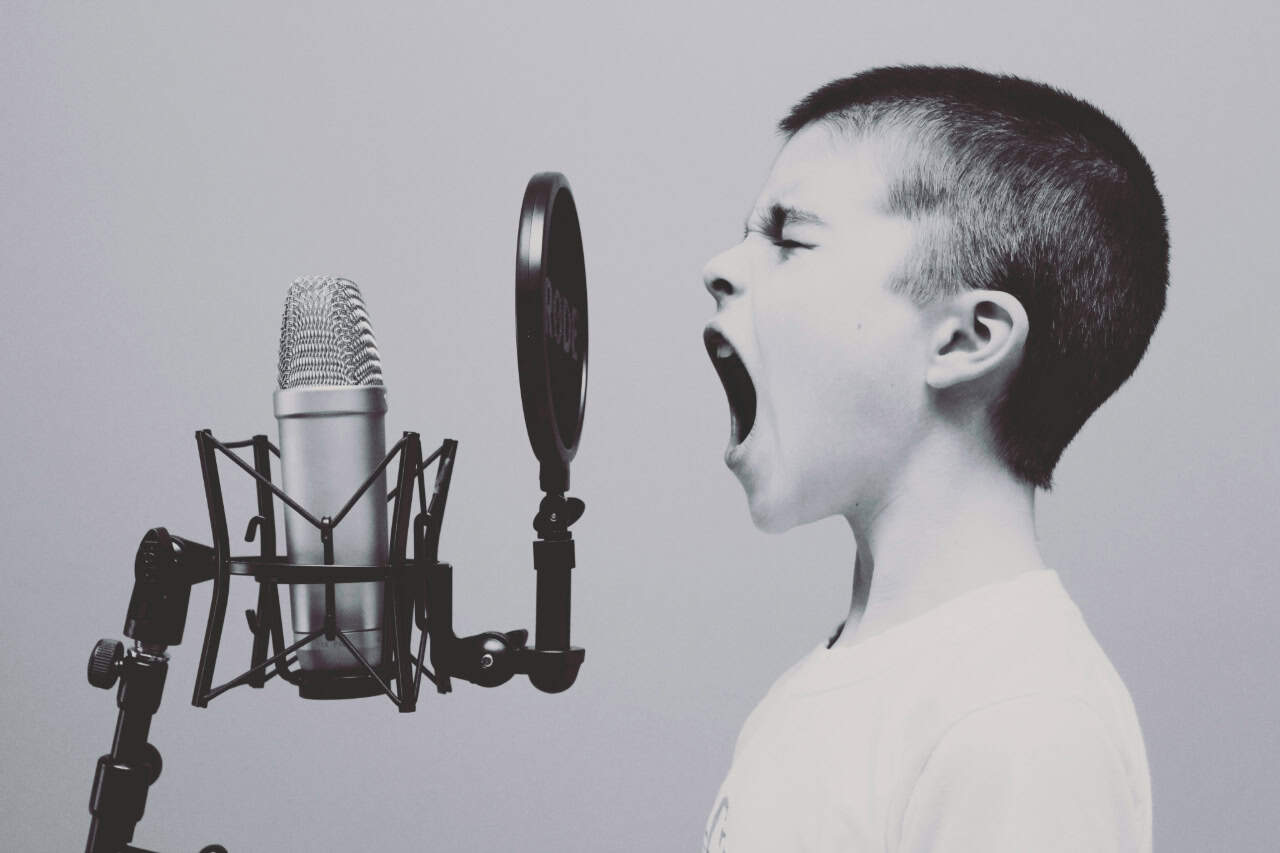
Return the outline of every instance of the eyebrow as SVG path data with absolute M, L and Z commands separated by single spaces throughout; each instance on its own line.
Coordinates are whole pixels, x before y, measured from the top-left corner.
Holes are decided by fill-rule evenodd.
M 755 215 L 754 221 L 756 228 L 766 236 L 773 238 L 780 238 L 784 228 L 788 225 L 826 225 L 825 221 L 815 213 L 788 205 L 773 203 L 766 213 Z M 752 229 L 753 219 L 749 219 L 744 224 L 744 238 Z

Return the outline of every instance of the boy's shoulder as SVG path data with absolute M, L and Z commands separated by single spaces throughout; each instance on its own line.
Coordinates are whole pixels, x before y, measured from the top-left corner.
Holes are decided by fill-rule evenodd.
M 951 726 L 963 716 L 1005 703 L 1016 702 L 1015 707 L 1042 707 L 1047 703 L 1090 710 L 1107 728 L 1127 737 L 1135 733 L 1137 723 L 1132 701 L 1123 681 L 1088 626 L 1082 614 L 1053 570 L 1028 571 L 1013 580 L 975 591 L 951 603 L 952 612 L 935 614 L 936 619 L 924 620 L 905 655 L 914 662 L 898 681 L 900 709 L 907 724 L 925 729 Z
M 947 798 L 980 776 L 988 788 L 1001 782 L 1037 786 L 1017 794 L 992 794 L 993 799 L 1018 803 L 1028 814 L 1065 796 L 1090 796 L 1093 810 L 1112 809 L 1111 823 L 1134 833 L 1140 848 L 1150 849 L 1140 838 L 1150 824 L 1150 774 L 1137 714 L 1128 689 L 1054 572 L 1032 572 L 982 598 L 956 617 L 965 621 L 934 637 L 931 654 L 922 653 L 915 673 L 901 682 L 896 702 L 900 753 L 896 808 L 909 826 L 909 807 L 922 814 L 933 808 L 930 791 Z
M 904 772 L 924 761 L 940 741 L 966 718 L 975 718 L 956 731 L 979 730 L 983 719 L 1022 717 L 1030 724 L 1019 731 L 1022 735 L 1056 737 L 1050 718 L 1074 717 L 1082 727 L 1096 726 L 1121 753 L 1135 778 L 1148 774 L 1135 707 L 1122 680 L 1054 571 L 1035 569 L 1008 581 L 973 590 L 887 632 L 846 648 L 819 646 L 779 678 L 745 724 L 739 739 L 740 749 L 764 720 L 808 706 L 815 709 L 815 720 L 858 720 L 880 732 L 880 747 L 897 743 Z
M 887 838 L 928 830 L 963 813 L 994 826 L 1019 826 L 1039 832 L 1039 815 L 1078 816 L 1063 803 L 1110 809 L 1104 816 L 1137 840 L 1132 849 L 1150 849 L 1140 841 L 1150 822 L 1150 781 L 1140 731 L 1127 691 L 1054 572 L 1031 570 L 1010 581 L 973 590 L 918 617 L 850 646 L 819 646 L 779 679 L 744 724 L 723 793 L 737 805 L 738 824 L 783 837 L 841 837 L 850 849 L 874 849 Z M 974 827 L 951 826 L 960 836 Z M 1032 842 L 1015 849 L 1045 849 Z M 1019 815 L 995 814 L 1007 806 Z
M 1030 570 L 1008 580 L 974 589 L 902 624 L 850 646 L 818 647 L 781 676 L 770 690 L 770 697 L 829 693 L 838 702 L 844 692 L 874 691 L 881 701 L 922 714 L 955 713 L 1028 694 L 1052 694 L 1088 701 L 1123 690 L 1123 684 L 1054 570 Z

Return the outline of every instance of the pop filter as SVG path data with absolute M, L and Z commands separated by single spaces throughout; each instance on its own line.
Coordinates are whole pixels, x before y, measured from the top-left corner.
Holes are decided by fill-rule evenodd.
M 515 282 L 517 350 L 520 387 L 526 427 L 533 451 L 540 462 L 540 486 L 544 492 L 564 494 L 569 485 L 569 463 L 576 453 L 584 417 L 588 351 L 587 294 L 581 233 L 575 204 L 566 176 L 555 172 L 541 172 L 530 179 L 523 200 L 518 235 Z

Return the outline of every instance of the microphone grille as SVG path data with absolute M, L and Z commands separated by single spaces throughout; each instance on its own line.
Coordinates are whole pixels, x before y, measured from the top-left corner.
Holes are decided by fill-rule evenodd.
M 296 279 L 290 287 L 285 302 L 279 347 L 278 380 L 280 389 L 314 386 L 354 386 L 383 384 L 380 360 L 364 300 L 356 284 L 344 278 L 325 276 L 307 276 Z

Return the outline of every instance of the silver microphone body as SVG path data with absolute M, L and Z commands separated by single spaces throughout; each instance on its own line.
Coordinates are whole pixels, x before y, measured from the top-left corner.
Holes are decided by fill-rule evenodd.
M 283 489 L 316 518 L 334 517 L 385 457 L 386 392 L 384 386 L 320 386 L 277 390 L 273 399 L 278 424 Z M 388 556 L 387 479 L 384 470 L 333 531 L 334 563 L 364 565 L 385 565 Z M 384 588 L 381 582 L 335 583 L 336 625 L 373 667 L 381 664 Z M 290 564 L 323 564 L 324 550 L 319 530 L 295 511 L 285 507 L 285 541 Z M 324 584 L 290 584 L 290 597 L 295 640 L 324 627 Z M 359 672 L 364 669 L 339 639 L 328 640 L 321 636 L 296 652 L 303 670 Z
M 282 483 L 285 492 L 316 519 L 334 518 L 384 459 L 387 399 L 376 347 L 361 294 L 354 283 L 342 278 L 317 276 L 296 279 L 288 293 L 282 322 L 279 364 L 279 388 L 272 397 L 278 425 Z M 387 477 L 384 470 L 333 529 L 333 561 L 337 564 L 377 566 L 388 560 Z M 383 659 L 384 584 L 380 581 L 334 583 L 336 626 L 371 666 L 378 667 Z M 322 635 L 296 651 L 302 670 L 354 674 L 366 671 L 338 637 L 328 640 Z M 284 507 L 287 559 L 294 564 L 324 564 L 322 532 L 289 506 Z M 324 628 L 325 585 L 320 583 L 290 584 L 292 623 L 295 641 Z

